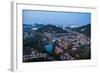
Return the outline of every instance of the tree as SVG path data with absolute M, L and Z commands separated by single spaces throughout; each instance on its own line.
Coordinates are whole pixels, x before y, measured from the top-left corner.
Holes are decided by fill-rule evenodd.
M 91 57 L 91 53 L 90 46 L 88 45 L 83 45 L 85 46 L 81 46 L 79 50 L 79 54 L 78 52 L 79 56 L 79 59 L 90 59 Z

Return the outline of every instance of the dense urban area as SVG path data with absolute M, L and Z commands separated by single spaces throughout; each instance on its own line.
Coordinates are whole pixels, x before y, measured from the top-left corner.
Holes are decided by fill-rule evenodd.
M 90 27 L 91 29 L 91 24 L 87 24 L 82 26 L 76 27 L 72 27 L 74 28 L 70 27 L 66 26 L 67 27 L 63 26 L 65 27 L 62 26 L 50 24 L 41 24 L 35 23 L 34 25 L 30 24 L 23 24 L 23 62 L 34 62 L 51 61 L 56 61 L 73 60 L 80 60 L 91 59 L 91 31 Z

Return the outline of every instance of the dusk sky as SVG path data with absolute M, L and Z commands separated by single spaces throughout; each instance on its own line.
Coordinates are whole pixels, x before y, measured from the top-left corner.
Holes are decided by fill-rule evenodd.
M 43 11 L 36 11 L 32 10 L 34 11 L 30 10 L 23 10 L 23 24 L 32 24 L 36 23 L 45 24 L 52 24 L 57 25 L 57 24 L 65 26 L 70 26 L 68 25 L 77 26 L 85 25 L 91 23 L 91 14 L 90 13 L 86 13 L 72 12 L 57 12 Z

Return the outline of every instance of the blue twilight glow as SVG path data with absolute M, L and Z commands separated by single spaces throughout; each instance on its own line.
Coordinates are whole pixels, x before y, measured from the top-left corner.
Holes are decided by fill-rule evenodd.
M 71 25 L 72 25 L 75 26 L 73 25 L 78 26 L 85 25 L 91 23 L 91 13 L 86 13 L 72 12 L 55 12 L 45 11 L 41 11 L 27 10 L 23 10 L 23 24 L 34 24 L 35 23 L 46 24 L 44 25 L 49 24 L 57 25 L 58 24 L 66 26 Z

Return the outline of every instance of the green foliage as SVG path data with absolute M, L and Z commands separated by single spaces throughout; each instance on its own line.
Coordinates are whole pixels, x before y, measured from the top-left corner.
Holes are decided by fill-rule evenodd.
M 34 37 L 30 37 L 24 40 L 23 41 L 23 46 L 26 47 L 35 48 L 33 49 L 41 50 L 41 42 L 42 36 L 40 34 L 36 34 Z
M 91 57 L 91 53 L 90 46 L 88 45 L 83 45 L 85 46 L 81 46 L 79 50 L 79 59 L 90 59 Z

